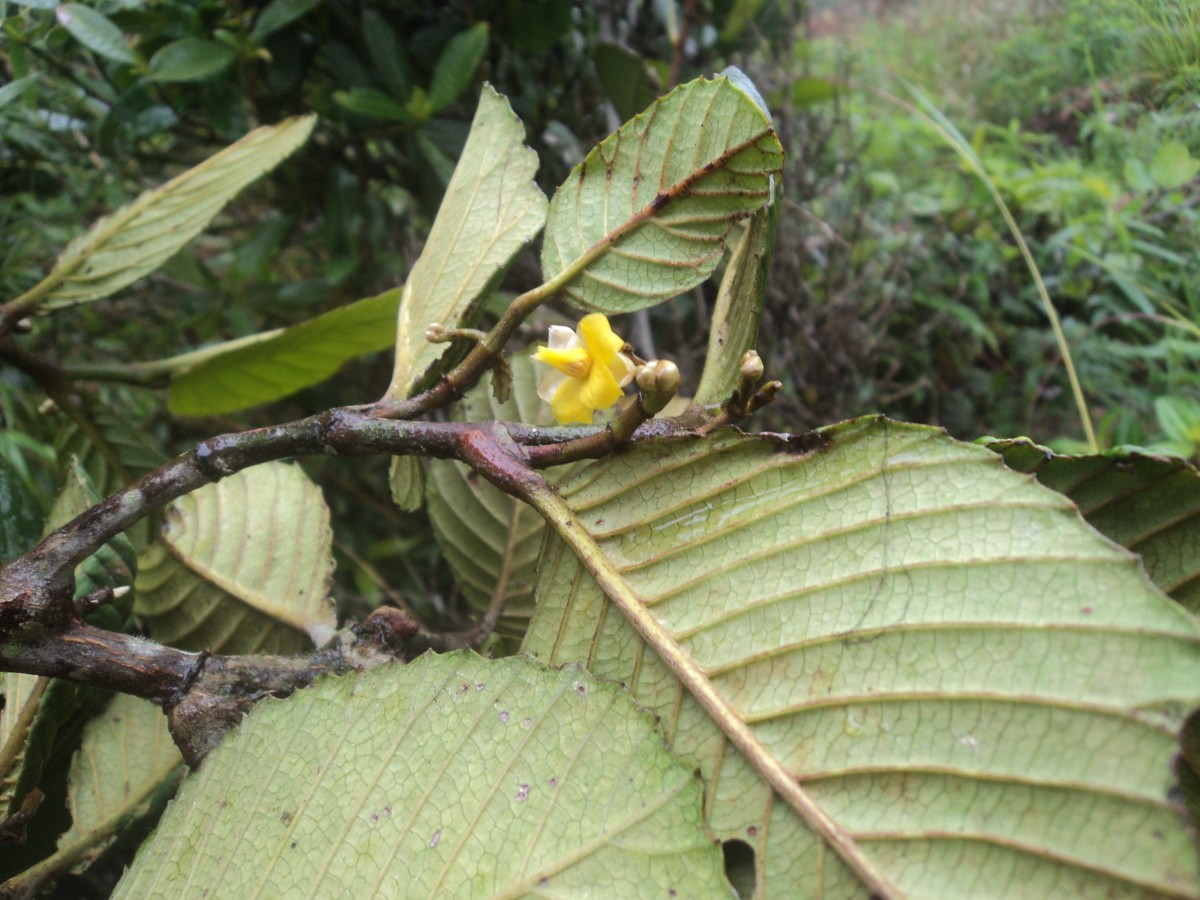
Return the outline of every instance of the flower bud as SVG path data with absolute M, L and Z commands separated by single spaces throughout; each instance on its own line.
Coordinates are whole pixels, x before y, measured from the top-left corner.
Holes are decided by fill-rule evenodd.
M 639 370 L 637 377 L 638 388 L 644 392 L 674 395 L 679 389 L 681 382 L 681 377 L 678 368 L 674 362 L 667 360 L 656 360 L 648 363 Z
M 765 368 L 760 356 L 753 348 L 745 352 L 742 357 L 740 363 L 740 375 L 742 379 L 752 385 L 757 383 L 764 375 Z

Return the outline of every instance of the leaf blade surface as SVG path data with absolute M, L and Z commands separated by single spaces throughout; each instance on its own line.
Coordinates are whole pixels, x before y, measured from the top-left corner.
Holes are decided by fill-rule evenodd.
M 147 622 L 155 639 L 181 648 L 229 653 L 295 653 L 325 642 L 336 627 L 335 612 L 329 593 L 333 569 L 329 512 L 319 489 L 296 465 L 270 463 L 250 468 L 182 497 L 169 507 L 162 535 L 140 556 L 135 613 Z
M 441 350 L 424 339 L 430 323 L 453 326 L 470 319 L 478 304 L 497 284 L 515 257 L 541 229 L 546 215 L 546 199 L 532 179 L 538 164 L 536 153 L 524 145 L 524 128 L 503 96 L 485 84 L 467 140 L 425 246 L 404 287 L 396 332 L 396 359 L 389 396 L 405 397 Z
M 725 253 L 724 237 L 732 226 L 766 204 L 782 166 L 783 152 L 767 114 L 727 76 L 700 80 L 678 87 L 596 146 L 557 191 L 550 205 L 542 254 L 543 271 L 548 280 L 561 281 L 564 294 L 577 307 L 611 313 L 627 312 L 650 306 L 695 287 L 710 275 Z
M 553 672 L 519 658 L 490 661 L 458 652 L 323 682 L 285 701 L 263 701 L 188 783 L 117 889 L 117 896 L 143 897 L 176 891 L 185 884 L 217 884 L 241 895 L 347 892 L 357 896 L 521 896 L 533 893 L 572 895 L 609 883 L 622 896 L 710 896 L 726 893 L 719 850 L 700 827 L 699 793 L 691 771 L 668 755 L 649 718 L 633 708 L 617 686 L 596 682 L 576 666 Z
M 1196 896 L 1195 855 L 1186 829 L 1167 799 L 1181 714 L 1197 700 L 1200 635 L 1194 622 L 1147 583 L 1135 560 L 1080 522 L 1070 502 L 932 430 L 868 418 L 799 438 L 725 436 L 706 442 L 682 439 L 639 447 L 586 471 L 564 489 L 569 504 L 635 593 L 770 754 L 853 842 L 851 855 L 883 873 L 904 894 L 946 896 L 964 889 L 964 878 L 1011 897 L 1083 883 L 1088 890 Z M 635 699 L 661 715 L 674 751 L 698 766 L 708 784 L 707 821 L 718 837 L 749 842 L 758 856 L 765 897 L 862 891 L 862 884 L 769 788 L 659 658 L 631 629 L 563 541 L 554 539 L 544 555 L 526 650 L 549 664 L 585 659 L 593 673 L 629 683 Z

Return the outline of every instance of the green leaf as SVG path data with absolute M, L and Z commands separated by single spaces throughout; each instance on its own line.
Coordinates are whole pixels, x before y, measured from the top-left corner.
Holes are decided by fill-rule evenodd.
M 1042 483 L 1074 500 L 1085 519 L 1096 529 L 1120 545 L 1139 554 L 1151 580 L 1191 613 L 1200 615 L 1200 489 L 1200 471 L 1183 459 L 1115 449 L 1099 455 L 1063 456 L 1023 438 L 988 442 L 988 448 L 1000 454 L 1010 468 L 1034 475 Z
M 387 121 L 408 122 L 413 118 L 403 103 L 375 88 L 365 87 L 355 87 L 348 91 L 338 91 L 334 93 L 334 99 L 337 104 L 351 113 Z
M 751 217 L 729 258 L 713 310 L 706 363 L 694 399 L 695 404 L 704 405 L 720 403 L 728 399 L 739 382 L 742 356 L 756 345 L 771 257 L 779 216 L 780 204 L 777 200 Z
M 1179 141 L 1168 141 L 1161 145 L 1156 152 L 1150 164 L 1149 173 L 1154 182 L 1164 189 L 1173 189 L 1181 187 L 1193 179 L 1200 171 L 1200 161 L 1191 156 L 1187 147 Z
M 401 291 L 396 288 L 324 314 L 298 325 L 207 348 L 159 364 L 179 367 L 172 379 L 167 400 L 170 410 L 177 415 L 202 416 L 229 413 L 282 398 L 333 376 L 348 361 L 363 354 L 385 349 L 391 345 Z
M 434 896 L 457 897 L 583 896 L 602 884 L 621 897 L 704 897 L 726 895 L 720 851 L 702 829 L 700 791 L 691 770 L 668 755 L 652 720 L 632 705 L 619 686 L 596 682 L 576 666 L 553 672 L 518 658 L 489 661 L 468 653 L 454 653 L 321 682 L 285 701 L 263 700 L 187 782 L 115 891 L 115 898 L 179 895 L 198 885 L 218 886 L 226 896 Z
M 153 639 L 182 648 L 227 653 L 292 653 L 325 643 L 336 626 L 335 610 L 329 595 L 333 570 L 329 513 L 319 488 L 307 479 L 299 467 L 283 463 L 270 463 L 247 469 L 183 497 L 170 505 L 160 539 L 141 554 L 136 585 L 136 614 L 147 621 Z
M 26 674 L 6 672 L 0 677 L 0 695 L 5 700 L 0 710 L 0 821 L 16 811 L 25 792 L 18 793 L 19 782 L 32 780 L 36 784 L 37 774 L 29 777 L 25 771 L 27 762 L 40 768 L 42 761 L 27 753 L 29 736 L 37 718 L 50 679 Z
M 72 827 L 60 840 L 56 859 L 46 867 L 56 869 L 68 866 L 77 871 L 96 858 L 114 837 L 135 823 L 148 812 L 154 795 L 178 776 L 184 763 L 171 738 L 163 710 L 148 701 L 118 693 L 103 714 L 90 722 L 84 729 L 81 746 L 73 759 L 69 779 L 68 804 L 72 819 Z
M 81 704 L 80 690 L 74 685 L 58 681 L 51 689 L 51 679 L 5 672 L 0 682 L 4 698 L 3 707 L 0 711 L 0 819 L 15 810 L 29 789 L 38 785 L 61 729 Z M 104 545 L 76 568 L 76 596 L 82 596 L 104 586 L 114 587 L 131 584 L 136 563 L 133 549 L 127 537 L 119 535 Z M 94 504 L 98 499 L 86 473 L 75 458 L 70 457 L 62 486 L 43 526 L 38 523 L 43 535 L 71 520 Z M 88 620 L 102 627 L 121 627 L 127 623 L 129 599 L 123 603 L 103 608 L 90 616 Z M 15 557 L 32 540 L 29 532 L 16 533 L 14 543 L 1 549 Z
M 149 60 L 147 77 L 154 82 L 180 82 L 204 80 L 213 77 L 228 67 L 236 57 L 236 50 L 224 43 L 196 38 L 182 38 L 160 48 Z
M 151 272 L 197 235 L 236 194 L 297 149 L 308 137 L 317 119 L 311 115 L 259 128 L 202 163 L 96 222 L 88 231 L 71 242 L 61 254 L 49 276 L 25 296 L 37 295 L 47 307 L 58 308 L 94 300 L 111 294 Z
M 533 180 L 538 161 L 535 153 L 523 145 L 524 129 L 504 97 L 485 84 L 466 144 L 422 253 L 405 284 L 397 325 L 395 370 L 388 393 L 393 397 L 405 397 L 443 347 L 425 341 L 425 330 L 434 322 L 449 326 L 470 321 L 516 257 L 537 234 L 545 220 L 546 199 Z
M 389 469 L 389 486 L 392 499 L 397 508 L 405 512 L 414 512 L 420 509 L 424 502 L 426 483 L 425 470 L 420 458 L 413 456 L 397 456 L 392 459 Z
M 77 40 L 89 49 L 110 61 L 126 64 L 133 64 L 137 62 L 137 57 L 126 44 L 121 30 L 105 16 L 90 7 L 75 3 L 60 4 L 54 9 L 57 22 Z
M 16 100 L 37 83 L 41 76 L 37 71 L 11 82 L 0 88 L 0 109 Z
M 399 36 L 382 13 L 372 8 L 367 8 L 362 11 L 362 32 L 373 67 L 381 76 L 387 87 L 400 96 L 406 96 L 411 90 L 411 76 L 405 47 Z
M 659 95 L 658 85 L 640 56 L 617 44 L 600 43 L 592 53 L 593 61 L 606 95 L 622 120 L 630 119 L 653 103 Z
M 498 592 L 505 608 L 496 628 L 503 636 L 521 637 L 533 612 L 532 588 L 545 522 L 531 507 L 504 493 L 460 462 L 429 460 L 426 496 L 434 536 L 468 602 L 478 611 L 484 611 Z M 528 353 L 512 356 L 513 386 L 509 399 L 502 404 L 494 398 L 490 373 L 453 408 L 452 417 L 459 421 L 512 421 L 538 425 L 555 425 L 551 408 L 538 397 L 536 386 L 540 373 Z M 549 470 L 546 475 L 555 482 L 579 467 L 572 465 Z
M 71 827 L 59 838 L 56 852 L 3 886 L 18 896 L 32 896 L 39 886 L 65 870 L 80 871 L 97 858 L 110 843 L 157 811 L 178 779 L 183 760 L 173 744 L 163 711 L 148 701 L 118 693 L 104 711 L 84 727 L 79 747 L 71 759 L 66 804 L 71 817 Z
M 272 0 L 261 13 L 256 21 L 250 36 L 253 41 L 260 43 L 267 37 L 297 20 L 320 4 L 323 0 Z
M 488 46 L 488 23 L 480 22 L 450 39 L 436 62 L 429 90 L 429 101 L 432 113 L 436 113 L 452 103 L 467 87 Z
M 710 275 L 725 253 L 724 237 L 733 224 L 761 209 L 770 197 L 772 181 L 781 171 L 783 151 L 766 114 L 752 98 L 723 76 L 711 80 L 701 79 L 679 87 L 596 146 L 557 191 L 550 205 L 542 256 L 543 270 L 576 306 L 613 313 L 645 308 L 695 287 Z
M 793 437 L 719 433 L 700 443 L 691 437 L 644 442 L 590 468 L 563 489 L 577 520 L 565 522 L 544 551 L 526 649 L 550 665 L 586 658 L 594 675 L 626 681 L 635 699 L 661 716 L 675 753 L 699 769 L 708 784 L 708 825 L 718 837 L 746 841 L 755 853 L 764 896 L 857 895 L 872 875 L 896 896 L 993 896 L 1087 895 L 1197 894 L 1195 847 L 1170 798 L 1177 729 L 1200 697 L 1200 626 L 1149 583 L 1134 556 L 1105 540 L 1080 519 L 1070 500 L 1007 468 L 981 448 L 957 443 L 934 429 L 868 418 Z M 679 649 L 671 669 L 635 633 L 595 583 L 594 573 L 652 615 Z M 716 690 L 721 719 L 696 703 L 678 679 L 682 675 Z M 728 741 L 739 729 L 761 761 L 757 770 Z M 596 547 L 575 535 L 586 527 Z

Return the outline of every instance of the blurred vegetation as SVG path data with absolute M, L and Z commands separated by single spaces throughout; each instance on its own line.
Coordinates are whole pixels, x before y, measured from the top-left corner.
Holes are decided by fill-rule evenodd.
M 1102 445 L 1143 444 L 1196 456 L 1198 385 L 1197 214 L 1200 127 L 1196 6 L 1179 0 L 1049 0 L 1022 3 L 921 1 L 908 3 L 834 4 L 801 13 L 793 60 L 778 64 L 777 114 L 800 124 L 792 135 L 791 218 L 780 230 L 769 337 L 788 335 L 773 351 L 772 362 L 789 373 L 789 415 L 811 424 L 879 408 L 905 419 L 940 423 L 959 436 L 1023 433 L 1062 447 L 1076 447 L 1083 434 L 1057 349 L 1031 278 L 988 191 L 941 136 L 899 103 L 923 94 L 966 136 L 1028 241 L 1060 315 Z

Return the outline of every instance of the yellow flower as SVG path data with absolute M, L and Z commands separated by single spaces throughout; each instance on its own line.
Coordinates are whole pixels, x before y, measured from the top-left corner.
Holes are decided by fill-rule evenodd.
M 580 321 L 577 332 L 563 326 L 549 326 L 549 346 L 538 349 L 535 359 L 554 367 L 539 380 L 538 395 L 550 404 L 559 424 L 591 423 L 594 411 L 609 408 L 622 396 L 622 388 L 633 378 L 635 367 L 631 359 L 620 351 L 624 344 L 623 340 L 613 332 L 606 317 L 599 313 L 590 313 Z

